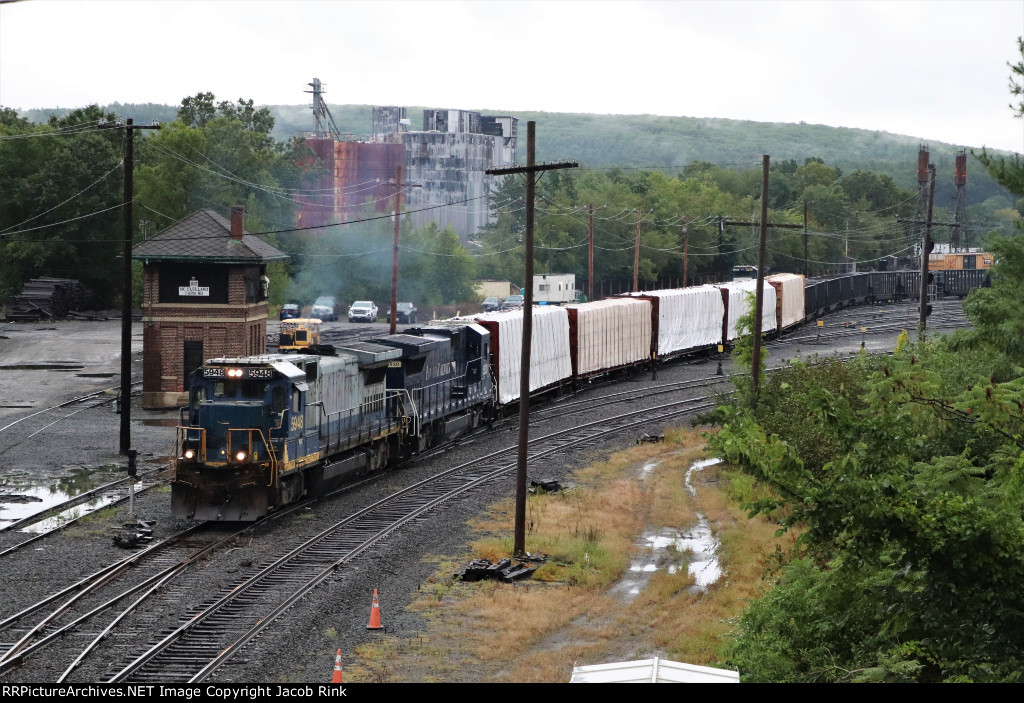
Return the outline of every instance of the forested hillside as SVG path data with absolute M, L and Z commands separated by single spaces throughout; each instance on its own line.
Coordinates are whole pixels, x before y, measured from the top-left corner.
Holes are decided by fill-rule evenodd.
M 916 179 L 917 139 L 861 130 L 695 118 L 520 113 L 520 159 L 525 152 L 525 121 L 537 121 L 539 160 L 577 160 L 581 168 L 546 174 L 537 189 L 536 258 L 539 273 L 575 273 L 578 287 L 599 296 L 636 284 L 647 289 L 718 280 L 735 264 L 755 263 L 757 228 L 738 224 L 756 219 L 761 195 L 761 154 L 771 155 L 770 222 L 794 226 L 771 233 L 767 266 L 817 276 L 853 267 L 869 270 L 891 256 L 910 266 L 921 232 L 908 222 L 923 218 Z M 300 138 L 313 125 L 309 107 L 256 108 L 252 100 L 224 101 L 202 91 L 174 107 L 150 104 L 0 114 L 0 189 L 8 196 L 0 209 L 0 297 L 12 295 L 32 276 L 80 277 L 112 301 L 116 296 L 117 226 L 119 138 L 98 123 L 116 117 L 162 123 L 162 128 L 136 140 L 137 241 L 198 209 L 245 204 L 246 226 L 292 256 L 290 263 L 274 266 L 271 302 L 307 301 L 326 293 L 345 299 L 385 299 L 390 295 L 391 223 L 373 219 L 374 206 L 368 203 L 365 221 L 332 224 L 316 232 L 294 230 L 301 194 L 312 192 L 320 168 Z M 508 177 L 488 203 L 494 221 L 468 242 L 440 227 L 403 225 L 400 297 L 422 303 L 451 304 L 469 300 L 475 277 L 522 282 L 523 183 Z M 989 234 L 1013 234 L 1024 206 L 972 159 L 968 179 L 967 227 L 960 230 L 969 246 L 985 246 Z M 937 170 L 934 240 L 948 242 L 952 212 L 954 145 L 929 144 Z M 370 136 L 370 106 L 337 106 L 331 109 L 336 123 L 356 139 Z M 594 281 L 589 280 L 587 241 L 591 206 L 594 226 Z M 410 122 L 417 128 L 421 108 L 409 108 Z
M 944 187 L 951 192 L 955 153 L 962 149 L 979 150 L 985 145 L 957 145 L 877 131 L 823 125 L 772 123 L 713 118 L 534 112 L 513 112 L 521 124 L 520 160 L 525 160 L 525 123 L 532 119 L 538 124 L 537 157 L 539 161 L 574 160 L 590 168 L 657 169 L 674 176 L 690 162 L 703 161 L 740 170 L 759 165 L 762 154 L 770 154 L 773 161 L 794 160 L 802 164 L 806 158 L 817 157 L 845 172 L 867 170 L 890 176 L 899 187 L 916 188 L 917 149 L 923 143 L 929 146 L 939 179 L 938 199 Z M 267 106 L 276 123 L 272 135 L 278 142 L 312 132 L 313 114 L 307 105 L 275 105 Z M 997 196 L 1004 200 L 996 207 L 1013 207 L 1015 199 L 972 159 L 969 165 L 968 202 L 977 205 Z M 356 139 L 369 139 L 372 129 L 371 105 L 330 105 L 330 109 L 342 133 Z M 179 105 L 113 104 L 101 108 L 140 123 L 153 120 L 167 122 L 174 121 Z M 33 122 L 45 122 L 50 115 L 64 116 L 68 109 L 29 110 L 21 114 Z M 423 106 L 407 106 L 413 130 L 420 127 Z M 484 114 L 510 114 L 502 109 L 481 109 Z

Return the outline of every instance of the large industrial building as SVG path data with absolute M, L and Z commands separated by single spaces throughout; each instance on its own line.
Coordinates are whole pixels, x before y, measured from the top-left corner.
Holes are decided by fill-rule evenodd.
M 381 106 L 373 107 L 373 132 L 370 141 L 342 141 L 322 98 L 321 84 L 315 79 L 313 111 L 317 121 L 316 135 L 306 141 L 324 164 L 325 173 L 317 187 L 319 195 L 305 199 L 300 215 L 300 227 L 319 226 L 359 219 L 370 209 L 380 213 L 393 211 L 398 167 L 402 166 L 402 205 L 416 227 L 435 222 L 442 228 L 451 225 L 464 243 L 472 239 L 480 228 L 489 222 L 488 196 L 498 181 L 485 170 L 511 165 L 516 161 L 517 118 L 509 116 L 490 116 L 475 112 L 451 109 L 431 109 L 423 111 L 421 130 L 413 130 L 405 107 Z

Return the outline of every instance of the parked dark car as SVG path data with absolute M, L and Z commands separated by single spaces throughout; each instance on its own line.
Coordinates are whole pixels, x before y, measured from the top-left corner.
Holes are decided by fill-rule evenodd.
M 396 308 L 396 318 L 398 324 L 415 324 L 417 321 L 417 315 L 418 311 L 414 304 L 410 302 L 398 302 Z M 390 323 L 391 315 L 389 308 L 386 315 L 387 322 Z
M 504 301 L 504 309 L 518 309 L 523 307 L 524 303 L 524 295 L 508 295 Z
M 500 311 L 504 309 L 503 301 L 499 297 L 491 296 L 493 297 L 488 297 L 483 301 L 482 305 L 484 312 L 491 312 Z
M 292 319 L 301 317 L 301 307 L 297 304 L 283 304 L 279 313 L 279 319 L 281 320 Z

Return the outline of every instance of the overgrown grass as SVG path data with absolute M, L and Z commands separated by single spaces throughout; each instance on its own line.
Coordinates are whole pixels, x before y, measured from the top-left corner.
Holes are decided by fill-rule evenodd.
M 762 593 L 763 577 L 790 547 L 791 538 L 775 539 L 775 523 L 761 518 L 749 521 L 735 499 L 756 496 L 760 489 L 718 465 L 693 474 L 696 497 L 686 489 L 686 473 L 694 461 L 703 457 L 703 443 L 695 432 L 682 430 L 667 432 L 664 444 L 636 446 L 574 473 L 575 490 L 527 497 L 527 551 L 546 554 L 548 560 L 529 581 L 512 584 L 492 582 L 462 583 L 451 576 L 469 560 L 484 557 L 494 560 L 511 555 L 514 504 L 509 498 L 470 523 L 478 535 L 465 555 L 431 557 L 438 567 L 411 607 L 429 622 L 424 632 L 413 638 L 388 637 L 356 649 L 357 661 L 346 681 L 477 681 L 566 682 L 574 665 L 658 655 L 695 664 L 712 665 L 721 659 L 722 643 L 749 599 Z M 609 588 L 622 578 L 638 548 L 635 539 L 647 529 L 665 527 L 687 528 L 698 522 L 698 513 L 708 519 L 721 543 L 718 556 L 726 575 L 703 593 L 694 589 L 684 564 L 675 574 L 659 570 L 631 604 L 609 594 Z M 381 670 L 380 662 L 389 662 L 387 671 Z

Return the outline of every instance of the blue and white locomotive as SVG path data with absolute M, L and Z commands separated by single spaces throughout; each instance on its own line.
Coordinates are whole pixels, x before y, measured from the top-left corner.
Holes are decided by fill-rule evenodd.
M 239 521 L 258 519 L 272 510 L 384 466 L 468 430 L 481 421 L 494 391 L 487 362 L 488 332 L 473 324 L 417 330 L 338 348 L 319 347 L 320 354 L 282 354 L 212 359 L 190 375 L 190 405 L 180 411 L 171 504 L 175 514 L 195 519 Z

